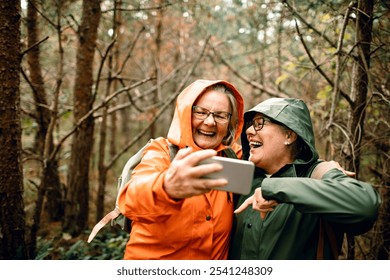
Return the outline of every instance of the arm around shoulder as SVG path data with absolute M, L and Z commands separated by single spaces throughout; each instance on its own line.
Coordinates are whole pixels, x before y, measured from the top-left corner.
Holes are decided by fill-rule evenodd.
M 347 176 L 339 171 L 335 169 L 328 172 L 323 176 L 323 180 L 335 180 L 349 191 L 346 194 L 346 204 L 354 205 L 353 209 L 355 209 L 355 214 L 359 216 L 362 222 L 366 221 L 369 224 L 373 224 L 376 220 L 378 216 L 379 208 L 381 204 L 382 200 L 380 195 L 378 191 L 370 184 Z

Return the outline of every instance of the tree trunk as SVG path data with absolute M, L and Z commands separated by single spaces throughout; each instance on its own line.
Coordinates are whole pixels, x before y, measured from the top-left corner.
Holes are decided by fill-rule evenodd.
M 162 100 L 161 87 L 160 83 L 161 79 L 161 72 L 160 59 L 162 44 L 162 34 L 164 13 L 164 9 L 159 9 L 155 12 L 157 13 L 156 18 L 157 24 L 156 22 L 155 48 L 153 54 L 154 63 L 155 67 L 154 70 L 154 74 L 156 78 L 156 90 L 153 94 L 153 105 L 158 104 Z M 156 125 L 152 124 L 150 128 L 150 133 L 149 138 L 156 138 Z M 158 110 L 154 105 L 148 114 L 148 116 L 150 112 L 150 119 L 153 119 L 155 117 Z M 161 6 L 163 1 L 159 0 L 157 5 Z
M 60 180 L 58 172 L 58 162 L 57 158 L 49 159 L 45 158 L 44 150 L 48 149 L 49 155 L 54 147 L 52 132 L 49 128 L 51 120 L 52 112 L 47 109 L 48 105 L 42 72 L 39 46 L 32 47 L 39 42 L 38 16 L 37 7 L 38 9 L 37 1 L 33 0 L 28 2 L 27 13 L 28 49 L 27 56 L 32 90 L 35 103 L 35 111 L 36 121 L 38 125 L 38 130 L 35 139 L 35 147 L 34 151 L 41 157 L 44 164 L 38 191 L 36 206 L 34 210 L 33 221 L 31 228 L 29 244 L 29 252 L 30 256 L 35 256 L 37 235 L 40 227 L 43 205 L 46 194 L 48 198 L 46 208 L 46 212 L 50 221 L 58 221 L 63 218 L 64 210 L 62 193 Z
M 356 47 L 355 60 L 353 65 L 352 82 L 351 94 L 353 102 L 353 106 L 351 109 L 351 113 L 350 120 L 348 124 L 349 131 L 351 132 L 353 149 L 347 155 L 347 170 L 354 170 L 358 179 L 360 166 L 360 158 L 362 146 L 362 141 L 364 134 L 364 125 L 366 110 L 368 90 L 368 72 L 370 65 L 370 50 L 372 39 L 373 7 L 373 0 L 359 0 L 357 9 L 356 10 L 357 15 L 356 22 Z M 354 259 L 355 253 L 355 244 L 353 236 L 347 236 L 348 242 L 348 259 Z
M 47 108 L 48 103 L 47 102 L 45 90 L 40 61 L 40 51 L 39 46 L 31 47 L 35 44 L 39 42 L 38 17 L 36 0 L 28 1 L 27 12 L 27 48 L 31 48 L 27 53 L 27 63 L 28 61 L 32 91 L 35 103 L 35 111 L 36 121 L 38 125 L 38 129 L 36 135 L 35 135 L 34 152 L 38 153 L 42 156 L 43 152 L 46 134 L 50 121 L 50 112 Z
M 78 128 L 73 138 L 68 180 L 67 195 L 64 230 L 73 235 L 78 235 L 87 226 L 89 210 L 89 169 L 90 159 L 93 143 L 94 118 L 91 114 Z M 84 0 L 83 2 L 81 26 L 79 32 L 79 44 L 77 52 L 76 77 L 74 91 L 74 117 L 76 122 L 78 121 L 92 109 L 93 101 L 92 89 L 93 83 L 93 64 L 96 45 L 97 33 L 101 14 L 100 1 L 92 0 Z
M 107 172 L 108 170 L 105 163 L 106 156 L 107 134 L 108 110 L 108 104 L 103 109 L 101 121 L 100 126 L 100 134 L 98 156 L 98 172 L 99 170 L 98 179 L 98 187 L 96 209 L 96 224 L 104 215 L 104 204 L 105 192 L 107 177 Z M 106 88 L 106 94 L 105 98 L 109 96 L 112 82 L 112 78 L 111 74 L 112 70 L 111 65 L 112 67 L 112 56 L 110 53 L 109 62 L 109 71 Z
M 23 176 L 21 158 L 21 132 L 20 109 L 20 63 L 20 25 L 21 21 L 20 1 L 3 1 L 0 6 L 0 113 L 0 213 L 0 259 L 28 259 L 25 241 L 25 217 L 23 197 Z
M 100 127 L 100 133 L 98 157 L 98 169 L 99 173 L 98 178 L 98 187 L 96 207 L 96 215 L 95 220 L 97 224 L 104 215 L 104 203 L 106 190 L 107 174 L 109 169 L 105 163 L 106 159 L 107 134 L 109 117 L 108 112 L 108 104 L 103 109 Z M 115 91 L 115 84 L 113 77 L 113 73 L 117 73 L 118 62 L 117 51 L 119 42 L 117 41 L 113 47 L 114 51 L 110 51 L 108 55 L 108 76 L 106 86 L 106 91 L 105 98 L 109 97 L 112 87 Z M 120 33 L 118 32 L 120 25 L 120 11 L 116 8 L 121 6 L 121 1 L 115 1 L 114 6 L 113 21 L 112 31 L 113 29 L 113 34 L 112 38 L 120 38 Z M 112 127 L 111 141 L 109 147 L 109 151 L 111 156 L 115 155 L 115 113 L 113 113 L 112 120 Z

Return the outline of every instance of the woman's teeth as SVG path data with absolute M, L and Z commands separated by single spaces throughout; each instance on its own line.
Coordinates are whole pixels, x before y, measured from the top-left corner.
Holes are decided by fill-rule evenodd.
M 250 143 L 250 147 L 253 148 L 257 148 L 262 146 L 262 143 L 260 142 L 255 141 L 251 141 Z
M 209 132 L 202 130 L 198 130 L 199 132 L 200 133 L 207 136 L 212 136 L 216 133 L 214 132 Z

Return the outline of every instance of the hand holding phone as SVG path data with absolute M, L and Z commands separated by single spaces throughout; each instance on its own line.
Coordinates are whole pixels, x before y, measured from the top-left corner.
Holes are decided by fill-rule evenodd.
M 205 178 L 212 178 L 210 179 L 224 178 L 229 181 L 227 186 L 215 188 L 216 189 L 245 195 L 249 193 L 251 188 L 255 167 L 252 162 L 248 161 L 217 156 L 212 157 L 201 161 L 198 165 L 213 163 L 217 163 L 223 165 L 223 170 L 209 174 L 203 177 Z

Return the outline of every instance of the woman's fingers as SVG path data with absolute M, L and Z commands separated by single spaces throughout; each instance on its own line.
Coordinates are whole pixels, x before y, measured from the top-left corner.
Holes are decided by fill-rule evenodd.
M 237 214 L 241 213 L 242 212 L 250 205 L 251 205 L 254 199 L 254 196 L 252 196 L 250 197 L 244 201 L 244 203 L 240 205 L 240 207 L 235 210 L 234 213 Z
M 252 205 L 252 209 L 264 213 L 273 211 L 275 207 L 279 204 L 277 201 L 273 200 L 256 200 L 254 195 L 252 195 L 252 196 L 245 200 L 243 204 L 233 212 L 236 214 L 238 214 L 244 211 L 248 206 Z

